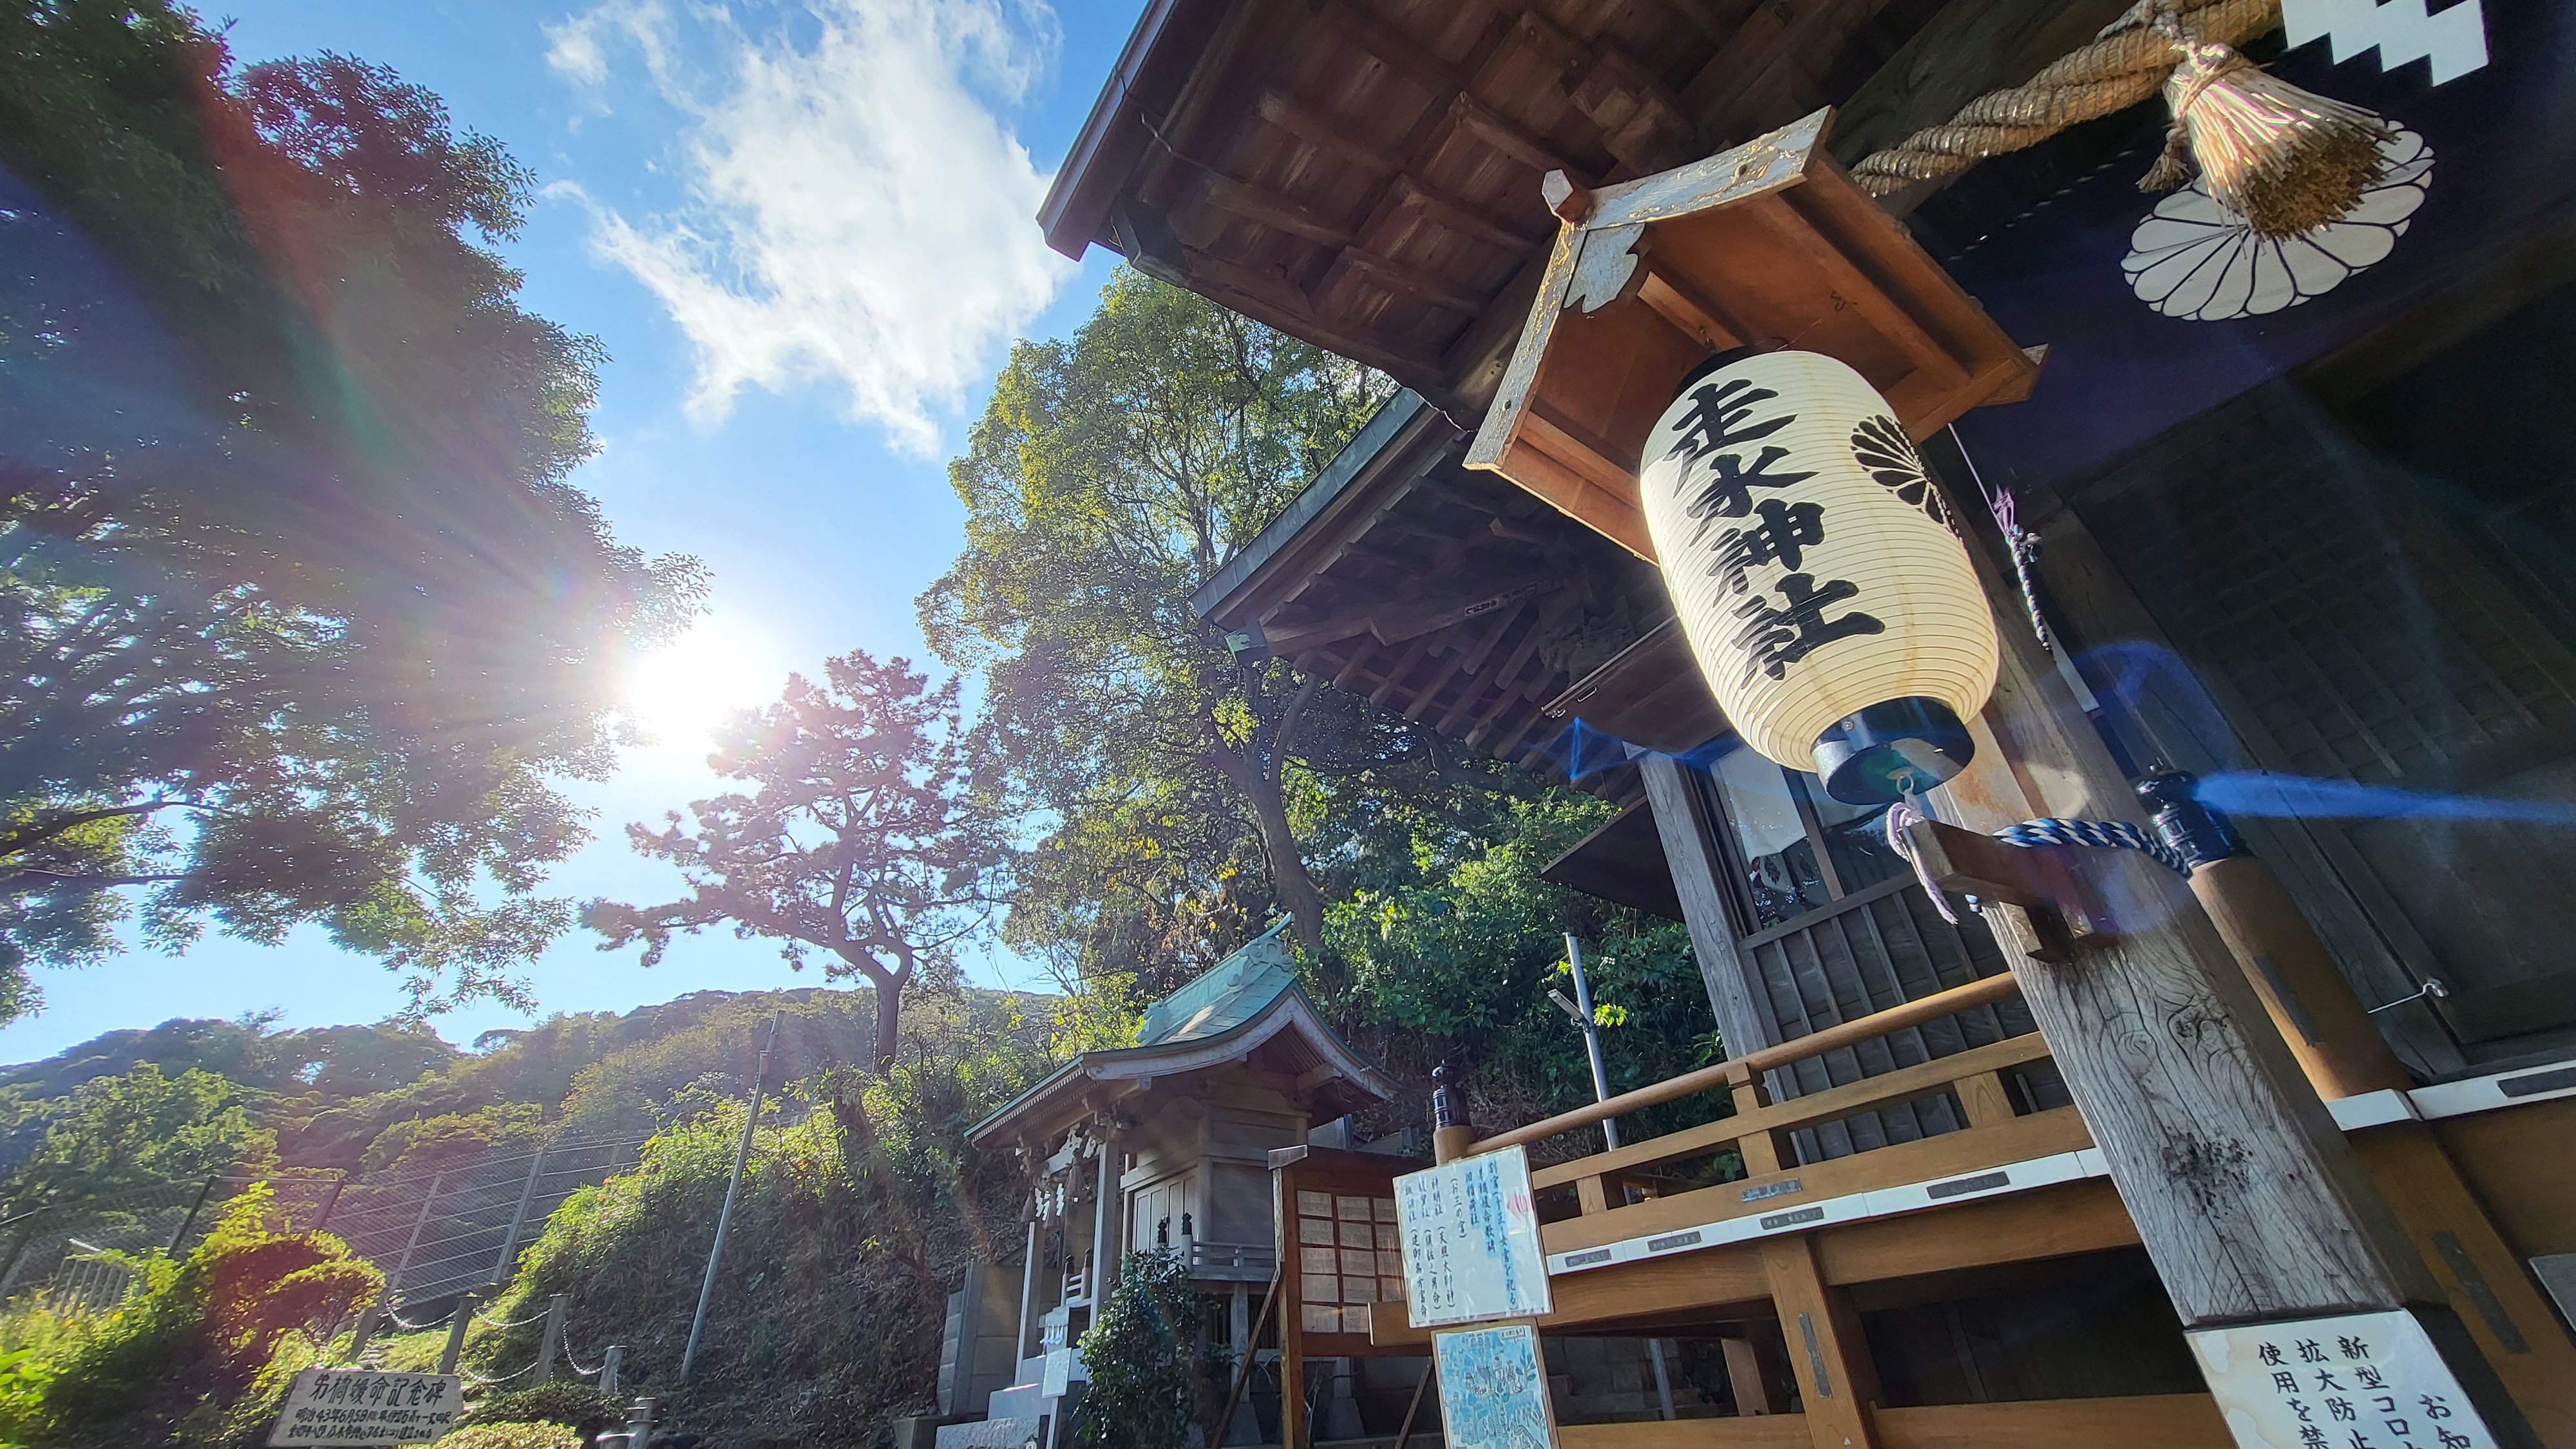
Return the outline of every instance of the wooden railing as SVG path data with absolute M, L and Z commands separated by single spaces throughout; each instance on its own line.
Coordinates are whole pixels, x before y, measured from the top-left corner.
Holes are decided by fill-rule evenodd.
M 1585 1214 L 1602 1213 L 1622 1205 L 1631 1184 L 1651 1198 L 1665 1190 L 1651 1170 L 1663 1164 L 1735 1149 L 1741 1154 L 1745 1181 L 1755 1181 L 1798 1165 L 1783 1152 L 1782 1137 L 1800 1129 L 1948 1091 L 1956 1095 L 1968 1123 L 1967 1132 L 2010 1124 L 2018 1117 L 2002 1081 L 2003 1072 L 2049 1058 L 2049 1047 L 2033 1032 L 1778 1104 L 1764 1104 L 1758 1074 L 1749 1070 L 1741 1080 L 1730 1082 L 1739 1103 L 1735 1115 L 1646 1141 L 1532 1170 L 1532 1186 L 1541 1189 L 1573 1184 Z
M 1273 1277 L 1277 1266 L 1276 1247 L 1269 1243 L 1250 1244 L 1213 1242 L 1188 1238 L 1188 1259 L 1192 1278 L 1265 1284 Z
M 2049 1059 L 2049 1046 L 2034 1031 L 1782 1102 L 1767 1099 L 1765 1074 L 1794 1062 L 2010 997 L 2018 990 L 2013 976 L 1988 977 L 1477 1141 L 1471 1153 L 1529 1144 L 1618 1115 L 1721 1088 L 1733 1097 L 1733 1115 L 1655 1138 L 1532 1170 L 1533 1189 L 1573 1187 L 1585 1222 L 1553 1224 L 1547 1235 L 1551 1252 L 1583 1247 L 1683 1221 L 1717 1221 L 1776 1208 L 1758 1190 L 1770 1179 L 1812 1203 L 1830 1191 L 1860 1191 L 2080 1148 L 2090 1142 L 2071 1108 L 2020 1116 L 2004 1083 L 2005 1074 Z M 1956 1098 L 1965 1130 L 1802 1167 L 1788 1144 L 1793 1133 L 1858 1114 L 1946 1094 Z M 1659 1169 L 1680 1161 L 1713 1157 L 1732 1149 L 1743 1165 L 1722 1183 L 1693 1182 L 1684 1190 Z
M 1591 1124 L 1722 1087 L 1735 1093 L 1739 1113 L 1759 1104 L 1759 1077 L 1773 1069 L 2018 994 L 2017 980 L 2006 974 L 1980 979 L 1797 1038 L 1476 1141 L 1468 1151 L 1478 1153 L 1534 1143 Z M 1855 1086 L 1865 1086 L 1885 1078 L 1872 1078 Z
M 1989 1403 L 1876 1409 L 1870 1417 L 1879 1449 L 2064 1449 L 2068 1446 L 2116 1445 L 2123 1449 L 2224 1449 L 2231 1441 L 2223 1418 L 2208 1393 L 2188 1393 L 2100 1399 L 2022 1400 Z M 1561 1427 L 1558 1437 L 1566 1449 L 1807 1449 L 1813 1441 L 1804 1415 L 1786 1414 L 1747 1418 L 1724 1417 Z

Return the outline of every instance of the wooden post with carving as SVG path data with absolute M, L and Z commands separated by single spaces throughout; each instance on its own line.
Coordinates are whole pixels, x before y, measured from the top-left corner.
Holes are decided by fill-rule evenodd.
M 2144 823 L 2129 783 L 2029 632 L 2006 626 L 1997 688 L 1978 720 L 1976 762 L 1934 794 L 1940 824 L 1917 825 L 1910 838 L 1935 880 L 1978 898 L 2186 1330 L 2401 1309 L 2410 1311 L 2502 1443 L 2535 1447 L 2540 1442 L 2446 1302 L 2444 1294 L 2276 1031 L 2265 1008 L 2183 878 L 2140 852 L 2073 847 L 2017 848 L 1993 840 L 1989 832 L 2036 816 Z M 1992 560 L 1971 547 L 1998 618 L 2018 616 Z

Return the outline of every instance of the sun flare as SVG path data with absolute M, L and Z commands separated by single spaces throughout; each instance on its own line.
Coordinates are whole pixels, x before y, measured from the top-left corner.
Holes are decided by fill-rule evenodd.
M 774 700 L 783 684 L 786 670 L 771 663 L 765 651 L 711 625 L 701 624 L 668 645 L 634 660 L 627 671 L 624 700 L 635 723 L 657 747 L 696 750 L 707 746 L 716 727 L 734 712 Z

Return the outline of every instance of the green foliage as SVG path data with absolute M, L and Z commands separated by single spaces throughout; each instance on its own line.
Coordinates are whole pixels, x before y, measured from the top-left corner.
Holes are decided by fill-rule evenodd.
M 143 1062 L 124 1075 L 95 1078 L 72 1091 L 66 1112 L 56 1118 L 7 1185 L 12 1211 L 101 1196 L 125 1189 L 199 1177 L 225 1170 L 264 1171 L 275 1164 L 276 1133 L 252 1123 L 240 1090 L 225 1078 L 196 1068 L 171 1079 L 155 1063 Z
M 581 1449 L 591 1441 L 588 1436 L 570 1427 L 552 1423 L 494 1423 L 457 1428 L 437 1441 L 442 1449 Z
M 675 1377 L 742 1120 L 738 1101 L 675 1123 L 651 1140 L 636 1171 L 579 1193 L 550 1219 L 492 1316 L 503 1321 L 529 1317 L 554 1293 L 573 1294 L 566 1333 L 585 1355 L 612 1341 L 627 1344 L 625 1386 L 662 1397 L 679 1427 L 722 1425 L 729 1442 L 814 1445 L 876 1442 L 889 1416 L 921 1410 L 935 1375 L 944 1302 L 970 1258 L 1005 1260 L 1018 1242 L 1023 1184 L 1005 1159 L 966 1148 L 964 1130 L 1030 1083 L 1047 1063 L 1020 1036 L 1005 1032 L 983 1045 L 964 1037 L 930 1043 L 882 1078 L 847 1067 L 802 1083 L 790 1102 L 804 1117 L 757 1133 L 694 1379 L 684 1389 Z M 533 1358 L 542 1326 L 533 1322 L 474 1341 L 468 1356 L 480 1371 L 513 1368 Z
M 544 1106 L 531 1102 L 489 1104 L 469 1113 L 452 1113 L 394 1122 L 373 1137 L 358 1168 L 365 1178 L 416 1175 L 447 1167 L 460 1167 L 487 1153 L 511 1148 L 532 1151 L 543 1137 Z
M 822 952 L 827 976 L 862 975 L 876 989 L 877 1069 L 889 1069 L 899 1050 L 903 991 L 926 974 L 934 986 L 953 983 L 955 949 L 985 926 L 1006 882 L 1010 851 L 1004 810 L 972 776 L 952 679 L 935 690 L 901 658 L 881 664 L 863 650 L 827 660 L 823 685 L 792 675 L 780 703 L 738 717 L 719 737 L 711 765 L 722 776 L 754 782 L 757 790 L 692 802 L 694 834 L 674 814 L 662 833 L 631 824 L 628 835 L 639 853 L 676 864 L 691 890 L 688 899 L 644 908 L 594 900 L 584 915 L 612 950 L 640 940 L 646 966 L 658 962 L 674 934 L 729 922 L 738 935 L 777 939 L 790 966 L 801 970 L 810 949 Z
M 120 920 L 144 940 L 177 950 L 208 927 L 267 942 L 308 920 L 403 973 L 422 1007 L 476 994 L 517 997 L 512 970 L 571 922 L 567 904 L 537 894 L 546 870 L 586 838 L 555 782 L 606 770 L 618 666 L 695 609 L 702 579 L 689 560 L 650 561 L 618 544 L 566 473 L 586 455 L 599 347 L 517 307 L 518 276 L 490 249 L 518 227 L 534 178 L 490 138 L 456 131 L 437 98 L 381 69 L 338 55 L 236 68 L 219 36 L 168 0 L 0 0 L 0 179 L 13 220 L 0 301 L 0 636 L 17 642 L 0 694 L 0 1015 L 34 1007 L 28 964 L 83 964 L 111 953 Z
M 1070 340 L 1019 343 L 950 478 L 968 511 L 966 551 L 918 600 L 924 633 L 943 660 L 982 672 L 988 719 L 1020 790 L 1061 823 L 1033 859 L 1008 921 L 1015 943 L 1051 955 L 1068 979 L 1135 971 L 1157 995 L 1177 962 L 1206 965 L 1257 930 L 1272 898 L 1297 915 L 1310 943 L 1320 915 L 1279 804 L 1280 771 L 1298 752 L 1296 721 L 1312 703 L 1283 666 L 1238 667 L 1223 638 L 1189 609 L 1189 596 L 1281 512 L 1390 389 L 1384 378 L 1173 287 L 1122 269 L 1105 289 L 1100 309 Z
M 49 1449 L 73 1449 L 155 1443 L 243 1449 L 263 1441 L 288 1379 L 316 1357 L 316 1335 L 373 1301 L 382 1288 L 382 1274 L 329 1234 L 278 1232 L 267 1224 L 273 1198 L 263 1186 L 237 1197 L 205 1239 L 180 1263 L 157 1254 L 129 1261 L 141 1283 L 122 1310 L 55 1335 L 40 1352 L 48 1361 L 18 1430 Z
M 1464 796 L 1429 808 L 1397 798 L 1371 797 L 1365 826 L 1353 825 L 1339 799 L 1319 800 L 1313 808 L 1355 844 L 1340 871 L 1351 893 L 1327 914 L 1332 967 L 1309 983 L 1332 1007 L 1422 1069 L 1447 1058 L 1487 1121 L 1528 1120 L 1593 1097 L 1582 1036 L 1546 998 L 1551 985 L 1570 991 L 1562 933 L 1581 936 L 1613 1091 L 1641 1086 L 1715 1059 L 1718 1053 L 1686 932 L 1680 924 L 1647 918 L 1539 879 L 1543 866 L 1609 817 L 1615 807 L 1587 797 L 1551 792 L 1529 798 Z M 1640 1121 L 1633 1131 L 1680 1125 L 1706 1106 L 1685 1104 Z
M 621 1404 L 589 1385 L 567 1380 L 488 1394 L 460 1421 L 460 1425 L 549 1424 L 572 1427 L 585 1441 L 601 1430 L 627 1422 Z
M 1198 1342 L 1197 1301 L 1186 1264 L 1177 1252 L 1167 1250 L 1126 1256 L 1112 1294 L 1078 1344 L 1091 1379 L 1075 1408 L 1075 1438 L 1088 1449 L 1182 1449 L 1196 1415 L 1201 1383 L 1197 1368 Z

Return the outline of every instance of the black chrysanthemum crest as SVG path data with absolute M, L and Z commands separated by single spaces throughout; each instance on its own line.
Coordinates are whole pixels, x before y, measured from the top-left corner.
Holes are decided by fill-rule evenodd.
M 1902 502 L 1923 510 L 1934 522 L 1950 527 L 1938 488 L 1932 482 L 1917 450 L 1896 420 L 1881 414 L 1861 421 L 1849 441 L 1857 461 L 1882 485 L 1892 490 Z

